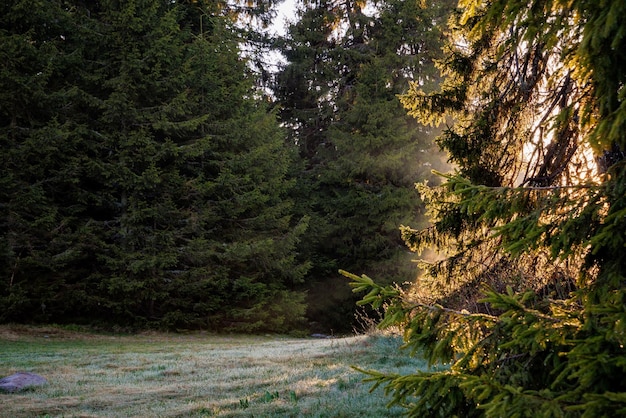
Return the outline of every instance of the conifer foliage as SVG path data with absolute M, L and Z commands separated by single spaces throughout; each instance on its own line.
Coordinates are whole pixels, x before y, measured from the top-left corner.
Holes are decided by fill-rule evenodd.
M 16 0 L 3 3 L 0 12 L 0 36 L 2 59 L 0 66 L 1 220 L 0 304 L 2 321 L 97 321 L 137 326 L 200 327 L 224 330 L 286 330 L 299 326 L 304 312 L 303 295 L 294 291 L 308 266 L 295 261 L 294 247 L 307 224 L 292 217 L 293 210 L 287 194 L 293 184 L 286 177 L 291 160 L 275 117 L 255 97 L 254 80 L 239 52 L 239 38 L 230 11 L 220 2 L 155 0 L 82 2 L 62 1 L 30 2 Z
M 626 5 L 620 1 L 586 0 L 460 1 L 458 11 L 452 19 L 447 56 L 441 65 L 445 78 L 440 90 L 426 95 L 416 84 L 402 99 L 409 112 L 423 121 L 449 124 L 438 141 L 458 167 L 438 189 L 419 186 L 430 207 L 434 226 L 425 230 L 406 228 L 402 234 L 411 248 L 437 247 L 446 257 L 438 263 L 423 266 L 428 272 L 412 292 L 377 285 L 368 277 L 348 273 L 355 291 L 368 291 L 361 303 L 387 307 L 382 326 L 401 326 L 409 350 L 423 353 L 435 367 L 431 372 L 401 376 L 368 371 L 372 381 L 387 388 L 393 403 L 405 405 L 410 416 L 571 417 L 625 416 L 626 412 L 626 386 L 622 377 L 625 371 L 626 267 L 623 255 L 626 235 L 626 143 L 624 85 L 626 74 Z
M 421 86 L 432 87 L 438 77 L 433 61 L 440 56 L 440 32 L 437 27 L 444 19 L 446 7 L 428 9 L 415 2 L 389 0 L 380 2 L 327 0 L 318 2 L 300 1 L 297 21 L 289 27 L 286 37 L 278 42 L 287 62 L 276 77 L 275 92 L 281 108 L 281 117 L 288 129 L 290 140 L 297 146 L 304 166 L 298 177 L 300 195 L 296 195 L 299 210 L 311 217 L 311 227 L 302 242 L 303 251 L 313 260 L 309 277 L 309 317 L 329 328 L 350 330 L 354 314 L 354 297 L 336 269 L 358 269 L 369 274 L 383 276 L 387 283 L 412 281 L 417 273 L 397 228 L 402 224 L 413 224 L 424 221 L 419 196 L 413 186 L 415 182 L 434 177 L 429 173 L 433 167 L 441 169 L 443 163 L 433 142 L 433 129 L 419 124 L 402 108 L 397 95 L 408 91 L 408 79 L 419 80 Z

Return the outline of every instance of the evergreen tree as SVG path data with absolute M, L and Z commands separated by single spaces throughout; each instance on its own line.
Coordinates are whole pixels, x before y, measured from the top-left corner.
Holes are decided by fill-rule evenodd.
M 586 416 L 622 416 L 626 411 L 626 389 L 620 376 L 624 373 L 624 289 L 626 266 L 621 256 L 624 246 L 624 151 L 626 144 L 622 90 L 626 69 L 623 19 L 626 9 L 622 1 L 553 1 L 464 3 L 452 23 L 448 55 L 443 66 L 446 81 L 440 91 L 425 95 L 416 84 L 402 100 L 412 114 L 426 122 L 455 121 L 438 140 L 459 168 L 438 188 L 420 187 L 431 208 L 433 227 L 423 230 L 404 229 L 404 238 L 415 251 L 431 245 L 448 252 L 445 260 L 427 267 L 427 274 L 414 293 L 377 285 L 371 279 L 350 274 L 355 290 L 369 292 L 362 302 L 378 306 L 389 303 L 381 326 L 401 325 L 410 351 L 423 353 L 433 365 L 450 364 L 445 370 L 401 376 L 368 371 L 375 384 L 385 384 L 395 403 L 404 404 L 411 416 Z
M 59 20 L 42 14 L 38 26 L 47 27 L 49 19 L 59 25 L 56 33 L 43 33 L 40 49 L 58 42 L 74 67 L 62 68 L 42 82 L 41 107 L 48 110 L 26 129 L 28 106 L 4 116 L 3 133 L 12 163 L 2 182 L 8 205 L 4 234 L 9 238 L 3 265 L 6 273 L 2 294 L 6 301 L 20 300 L 4 313 L 4 320 L 27 318 L 61 321 L 81 318 L 144 326 L 151 324 L 170 327 L 209 327 L 220 330 L 286 330 L 298 326 L 304 310 L 302 294 L 294 291 L 307 268 L 295 260 L 294 247 L 306 224 L 291 219 L 291 203 L 286 197 L 292 183 L 285 178 L 291 160 L 275 117 L 254 96 L 254 81 L 239 53 L 237 33 L 229 16 L 218 3 L 145 1 L 119 3 L 105 1 L 91 6 L 58 4 Z M 16 5 L 9 7 L 3 40 L 32 36 L 28 13 Z M 38 65 L 7 71 L 6 81 L 25 76 L 37 78 L 41 68 L 65 57 L 55 51 L 43 59 L 33 52 Z M 52 95 L 60 82 L 64 95 Z M 22 93 L 6 101 L 21 102 Z M 37 152 L 48 156 L 36 161 Z M 55 148 L 43 148 L 51 141 Z
M 297 23 L 290 27 L 282 49 L 288 63 L 278 75 L 276 93 L 282 107 L 282 117 L 304 161 L 304 172 L 299 176 L 301 211 L 312 216 L 311 228 L 304 243 L 304 252 L 312 255 L 313 267 L 309 276 L 309 317 L 335 330 L 350 328 L 354 314 L 354 300 L 349 289 L 336 274 L 337 268 L 358 268 L 370 274 L 385 274 L 386 281 L 400 283 L 414 279 L 415 271 L 398 231 L 399 224 L 420 222 L 419 199 L 413 187 L 415 181 L 430 178 L 431 165 L 441 166 L 441 161 L 432 143 L 432 130 L 418 124 L 407 115 L 395 95 L 407 91 L 409 76 L 420 79 L 424 85 L 432 85 L 436 80 L 433 61 L 439 54 L 439 33 L 434 23 L 442 19 L 442 11 L 425 10 L 415 2 L 392 1 L 370 4 L 373 10 L 365 14 L 366 2 L 328 2 L 302 3 Z
M 2 197 L 2 274 L 1 289 L 4 321 L 30 318 L 47 319 L 56 298 L 67 299 L 59 305 L 59 312 L 71 309 L 85 294 L 76 282 L 90 263 L 85 255 L 97 241 L 92 234 L 93 229 L 77 220 L 88 201 L 93 197 L 79 186 L 81 177 L 87 177 L 88 165 L 84 160 L 98 145 L 80 137 L 87 132 L 81 120 L 67 117 L 81 105 L 81 90 L 76 87 L 82 71 L 82 56 L 85 45 L 77 40 L 83 37 L 88 40 L 90 28 L 71 19 L 66 9 L 58 2 L 34 5 L 30 2 L 15 1 L 3 3 L 0 21 L 0 41 L 2 45 L 0 125 L 2 172 L 0 188 Z

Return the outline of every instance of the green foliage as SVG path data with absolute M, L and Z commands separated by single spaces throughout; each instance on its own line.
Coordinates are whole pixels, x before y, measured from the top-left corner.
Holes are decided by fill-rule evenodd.
M 412 354 L 423 354 L 432 365 L 449 366 L 442 371 L 401 375 L 367 371 L 369 381 L 385 386 L 394 404 L 403 405 L 410 416 L 563 417 L 622 416 L 626 410 L 623 375 L 626 362 L 624 316 L 626 266 L 622 255 L 624 247 L 626 166 L 623 159 L 624 135 L 621 123 L 624 64 L 624 41 L 623 6 L 621 2 L 497 1 L 485 3 L 462 1 L 452 22 L 447 57 L 440 62 L 445 78 L 440 91 L 425 94 L 416 83 L 402 99 L 409 112 L 426 123 L 449 123 L 439 142 L 459 168 L 439 187 L 418 186 L 434 223 L 426 229 L 403 227 L 403 237 L 415 252 L 434 247 L 442 254 L 441 261 L 421 264 L 427 271 L 410 291 L 376 284 L 371 278 L 345 273 L 356 292 L 367 292 L 361 303 L 387 307 L 381 327 L 401 327 L 406 347 Z
M 0 317 L 2 321 L 100 321 L 136 326 L 187 327 L 255 331 L 264 330 L 285 331 L 302 325 L 305 298 L 298 288 L 308 266 L 294 256 L 294 248 L 306 228 L 308 220 L 293 218 L 293 206 L 287 195 L 294 183 L 287 178 L 292 159 L 275 116 L 254 98 L 254 82 L 240 53 L 234 22 L 211 3 L 144 1 L 126 3 L 104 2 L 87 6 L 80 2 L 49 2 L 51 6 L 34 8 L 18 1 L 5 5 L 0 22 L 0 41 L 8 54 L 1 73 L 0 140 L 7 152 L 2 154 L 2 250 L 0 299 L 7 308 Z
M 336 274 L 337 268 L 352 269 L 358 268 L 370 275 L 384 276 L 387 283 L 413 281 L 416 272 L 409 253 L 403 247 L 398 225 L 424 223 L 419 197 L 413 186 L 416 180 L 435 179 L 430 172 L 431 167 L 442 169 L 444 164 L 433 143 L 434 130 L 420 125 L 407 115 L 396 96 L 406 91 L 409 77 L 418 78 L 424 85 L 432 87 L 437 78 L 433 61 L 439 55 L 440 35 L 437 23 L 444 19 L 447 2 L 442 3 L 440 11 L 423 7 L 417 2 L 394 1 L 341 3 L 324 1 L 316 3 L 303 2 L 299 6 L 299 20 L 289 27 L 287 37 L 276 41 L 288 62 L 277 75 L 274 90 L 281 107 L 281 117 L 287 127 L 290 140 L 296 145 L 303 160 L 303 169 L 296 174 L 298 181 L 296 200 L 298 210 L 311 217 L 311 227 L 302 241 L 301 252 L 311 255 L 312 265 L 309 278 L 309 317 L 327 328 L 349 330 L 354 317 L 354 298 L 345 284 Z M 368 5 L 377 8 L 377 14 L 366 12 Z

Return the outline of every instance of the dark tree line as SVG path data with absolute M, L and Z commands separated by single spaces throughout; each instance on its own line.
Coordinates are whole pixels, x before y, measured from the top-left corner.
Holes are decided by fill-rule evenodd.
M 413 281 L 418 272 L 400 235 L 399 226 L 404 224 L 419 225 L 425 222 L 420 197 L 414 187 L 415 181 L 436 180 L 430 170 L 445 167 L 445 160 L 434 145 L 435 129 L 420 124 L 406 113 L 396 95 L 409 91 L 409 81 L 416 81 L 425 88 L 432 88 L 438 83 L 438 73 L 433 62 L 440 57 L 441 31 L 448 8 L 443 1 L 438 7 L 426 8 L 417 2 L 392 0 L 373 3 L 358 1 L 329 0 L 299 3 L 297 19 L 288 29 L 286 37 L 276 41 L 287 61 L 276 76 L 274 89 L 281 108 L 280 117 L 288 129 L 288 139 L 296 145 L 303 166 L 297 180 L 296 210 L 310 217 L 310 227 L 299 248 L 311 257 L 312 267 L 307 279 L 309 286 L 309 314 L 311 318 L 339 329 L 350 323 L 356 301 L 347 284 L 337 273 L 339 268 L 352 269 L 380 277 L 387 283 L 403 283 Z
M 300 325 L 304 314 L 303 293 L 298 290 L 308 266 L 297 259 L 294 248 L 306 225 L 306 219 L 294 217 L 289 193 L 293 182 L 286 177 L 293 160 L 275 116 L 255 97 L 255 83 L 239 53 L 239 36 L 220 4 L 213 2 L 133 1 L 129 2 L 104 1 L 92 3 L 51 1 L 34 8 L 31 2 L 6 2 L 0 15 L 2 51 L 0 138 L 2 142 L 2 280 L 0 286 L 3 321 L 92 321 L 136 326 L 197 327 L 245 330 L 287 330 Z
M 260 57 L 242 53 L 242 45 L 264 42 L 262 35 L 241 22 L 267 23 L 271 2 L 236 4 L 213 1 L 43 1 L 35 3 L 15 0 L 3 3 L 0 12 L 0 132 L 2 172 L 0 178 L 0 292 L 0 321 L 68 322 L 139 327 L 192 328 L 247 331 L 300 329 L 315 321 L 322 330 L 350 331 L 355 302 L 337 269 L 346 268 L 386 276 L 389 283 L 411 281 L 417 272 L 400 237 L 399 225 L 421 223 L 420 200 L 412 184 L 430 176 L 430 169 L 442 163 L 432 147 L 432 131 L 407 116 L 395 95 L 408 91 L 408 79 L 419 79 L 425 87 L 436 82 L 433 61 L 439 54 L 441 12 L 406 1 L 377 2 L 375 12 L 364 13 L 365 3 L 337 2 L 304 3 L 286 37 L 267 42 L 289 60 L 270 83 L 253 72 L 249 63 Z M 269 105 L 262 84 L 274 91 Z

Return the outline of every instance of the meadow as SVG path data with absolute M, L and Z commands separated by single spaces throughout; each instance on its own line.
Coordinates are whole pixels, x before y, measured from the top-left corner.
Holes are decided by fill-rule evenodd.
M 12 394 L 0 393 L 1 417 L 349 417 L 396 417 L 402 414 L 403 408 L 387 408 L 388 399 L 381 388 L 370 393 L 371 383 L 362 382 L 365 376 L 352 367 L 404 373 L 427 368 L 423 361 L 398 350 L 401 340 L 393 336 L 365 335 L 327 339 L 297 338 L 271 335 L 261 336 L 147 333 L 129 335 L 80 332 L 58 327 L 29 327 L 15 326 L 0 326 L 0 378 L 22 370 L 37 373 L 49 379 L 47 385 Z

